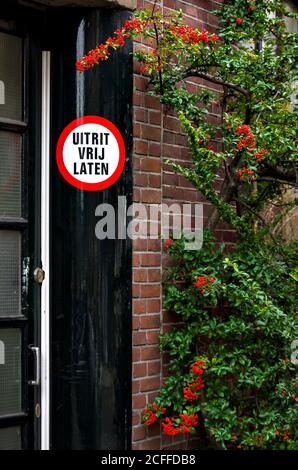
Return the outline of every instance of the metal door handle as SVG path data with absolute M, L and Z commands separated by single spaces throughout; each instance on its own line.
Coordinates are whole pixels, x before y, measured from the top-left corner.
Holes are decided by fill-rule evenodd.
M 28 348 L 32 351 L 34 355 L 35 377 L 33 380 L 29 380 L 29 385 L 36 386 L 40 385 L 40 348 L 32 345 L 29 345 Z

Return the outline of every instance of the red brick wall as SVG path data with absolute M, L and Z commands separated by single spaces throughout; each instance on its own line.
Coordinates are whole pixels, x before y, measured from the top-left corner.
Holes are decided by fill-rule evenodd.
M 162 309 L 162 293 L 161 280 L 163 268 L 167 265 L 167 258 L 163 252 L 161 240 L 138 239 L 133 242 L 133 394 L 132 402 L 133 418 L 132 440 L 134 449 L 158 449 L 175 447 L 185 448 L 185 443 L 174 442 L 161 438 L 159 426 L 146 430 L 142 424 L 142 411 L 147 402 L 153 399 L 162 381 L 163 373 L 166 373 L 166 359 L 160 356 L 158 337 L 161 331 L 168 330 L 176 320 Z M 148 204 L 203 201 L 201 195 L 185 180 L 171 171 L 163 162 L 168 158 L 185 163 L 190 161 L 186 143 L 186 139 L 181 130 L 179 121 L 173 113 L 164 114 L 157 98 L 146 95 L 147 79 L 138 73 L 139 67 L 135 63 L 134 79 L 134 201 Z M 218 6 L 221 1 L 203 0 L 158 0 L 157 4 L 165 13 L 170 9 L 182 9 L 189 24 L 193 26 L 204 27 L 211 31 L 216 29 L 216 18 L 209 12 Z M 228 227 L 221 226 L 219 237 L 226 242 L 233 242 L 233 236 Z M 138 8 L 151 8 L 154 2 L 150 1 L 138 0 Z M 214 107 L 211 111 L 210 119 L 219 120 L 219 108 Z M 208 203 L 204 205 L 204 217 L 208 217 Z M 197 80 L 192 86 L 207 85 Z M 139 43 L 134 47 L 140 47 Z

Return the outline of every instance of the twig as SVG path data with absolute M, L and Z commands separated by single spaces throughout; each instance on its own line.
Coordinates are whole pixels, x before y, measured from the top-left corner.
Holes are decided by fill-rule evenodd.
M 250 94 L 248 91 L 241 87 L 235 84 L 228 82 L 209 74 L 190 69 L 190 70 L 186 71 L 185 76 L 182 78 L 194 77 L 198 77 L 204 79 L 213 83 L 221 85 L 232 89 L 242 94 L 246 97 L 246 99 L 250 101 Z
M 277 241 L 275 237 L 270 230 L 269 230 L 267 221 L 257 212 L 254 210 L 247 204 L 243 201 L 239 201 L 243 206 L 247 208 L 250 212 L 262 221 L 264 225 L 268 228 L 268 233 L 271 238 L 276 245 L 280 246 L 279 242 Z
M 163 94 L 163 83 L 161 69 L 161 60 L 159 52 L 157 54 L 158 61 L 159 75 L 160 93 L 162 96 Z M 158 50 L 159 43 L 159 39 L 157 27 L 155 21 L 153 21 L 154 28 L 155 32 L 157 48 Z
M 251 97 L 249 92 L 240 86 L 226 81 L 204 72 L 200 72 L 196 70 L 188 69 L 185 74 L 183 78 L 193 77 L 197 77 L 202 78 L 213 83 L 218 84 L 231 89 L 240 93 L 245 97 L 246 101 L 245 121 L 244 124 L 249 124 L 251 119 L 251 106 L 250 108 Z
M 276 178 L 272 177 L 259 177 L 258 180 L 259 181 L 276 182 L 282 184 L 291 186 L 296 187 L 297 187 L 297 183 L 292 182 Z
M 157 0 L 155 0 L 154 3 L 151 14 L 152 19 L 153 18 L 156 6 L 157 2 Z

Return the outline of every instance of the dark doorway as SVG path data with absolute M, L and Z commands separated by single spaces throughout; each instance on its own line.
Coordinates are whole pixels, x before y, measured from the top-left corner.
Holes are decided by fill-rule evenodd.
M 127 196 L 127 204 L 131 203 L 132 183 L 131 175 L 132 111 L 132 65 L 131 46 L 127 45 L 122 51 L 114 54 L 109 60 L 83 76 L 76 72 L 75 63 L 82 53 L 89 50 L 112 34 L 130 14 L 122 10 L 72 10 L 59 10 L 59 15 L 53 13 L 52 26 L 55 31 L 55 43 L 52 49 L 52 204 L 51 218 L 52 300 L 51 304 L 52 356 L 52 449 L 125 449 L 130 448 L 131 383 L 131 240 L 98 240 L 95 235 L 95 225 L 98 220 L 95 216 L 95 208 L 103 202 L 111 204 L 117 212 L 118 196 Z M 119 129 L 125 140 L 127 156 L 124 172 L 116 184 L 104 191 L 92 192 L 78 190 L 66 183 L 58 172 L 55 161 L 55 146 L 60 133 L 69 122 L 82 115 L 96 115 L 111 120 Z

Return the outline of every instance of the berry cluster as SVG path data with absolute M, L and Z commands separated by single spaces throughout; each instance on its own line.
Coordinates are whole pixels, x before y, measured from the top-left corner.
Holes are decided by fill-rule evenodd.
M 262 163 L 265 159 L 265 155 L 269 154 L 268 153 L 268 149 L 264 148 L 257 152 L 254 150 L 256 146 L 255 141 L 255 136 L 251 130 L 249 125 L 242 125 L 236 128 L 237 134 L 241 136 L 240 140 L 237 143 L 237 147 L 239 151 L 246 151 L 246 155 L 250 158 L 252 157 L 254 159 L 254 163 Z M 241 181 L 246 181 L 251 183 L 256 180 L 255 170 L 246 166 L 237 170 L 236 174 Z
M 200 292 L 200 293 L 204 294 L 209 286 L 215 282 L 215 278 L 211 276 L 203 275 L 196 277 L 196 281 L 195 279 L 194 285 Z
M 157 419 L 156 413 L 159 412 L 162 414 L 163 414 L 166 412 L 166 408 L 162 407 L 162 408 L 157 406 L 154 402 L 153 404 L 147 406 L 144 411 L 144 422 L 147 426 L 151 426 L 152 425 L 156 422 L 158 418 Z
M 79 72 L 83 72 L 87 70 L 92 68 L 101 61 L 107 60 L 111 54 L 111 50 L 120 48 L 125 45 L 125 39 L 130 38 L 142 32 L 147 24 L 147 22 L 135 18 L 125 21 L 122 28 L 115 31 L 113 37 L 109 37 L 106 41 L 90 51 L 83 57 L 76 62 L 76 68 Z
M 185 387 L 184 386 L 183 392 L 185 400 L 188 401 L 192 402 L 198 399 L 200 395 L 199 392 L 204 388 L 205 384 L 205 382 L 203 378 L 204 369 L 205 368 L 201 367 L 206 365 L 206 362 L 200 359 L 199 359 L 194 363 L 192 364 L 191 368 L 193 373 L 196 377 L 194 381 L 193 381 Z
M 193 29 L 192 27 L 185 25 L 180 26 L 170 26 L 169 29 L 172 33 L 175 38 L 181 38 L 183 42 L 191 44 L 196 44 L 200 42 L 206 43 L 213 42 L 217 42 L 220 38 L 215 34 L 211 34 L 205 29 L 201 32 L 197 29 Z

